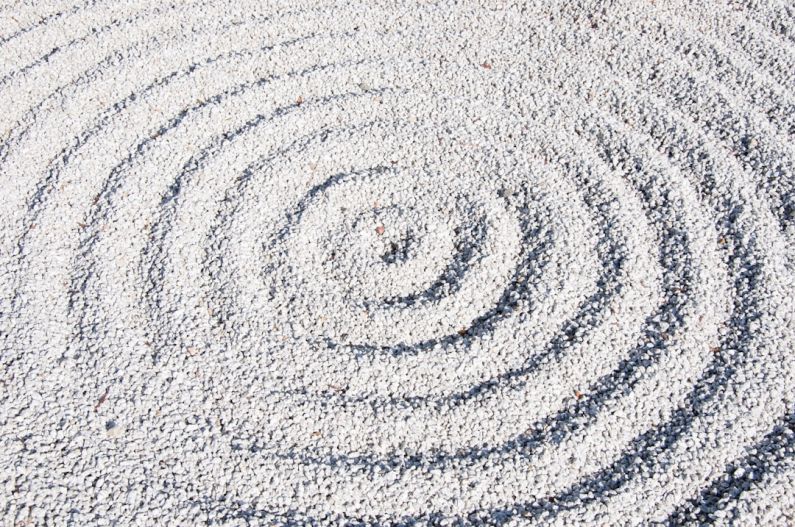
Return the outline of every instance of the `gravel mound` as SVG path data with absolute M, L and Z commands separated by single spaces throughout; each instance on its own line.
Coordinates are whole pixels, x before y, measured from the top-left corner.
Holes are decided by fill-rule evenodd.
M 6 525 L 597 525 L 721 523 L 782 525 L 795 523 L 795 54 L 795 9 L 789 0 L 512 2 L 507 0 L 410 2 L 55 0 L 2 3 L 0 15 L 0 511 Z

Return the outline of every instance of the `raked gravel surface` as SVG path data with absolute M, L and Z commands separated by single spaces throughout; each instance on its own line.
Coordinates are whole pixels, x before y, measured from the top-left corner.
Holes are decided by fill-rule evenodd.
M 45 1 L 4 1 L 0 7 L 0 519 L 3 525 L 570 525 L 795 524 L 795 4 L 789 0 L 437 1 Z

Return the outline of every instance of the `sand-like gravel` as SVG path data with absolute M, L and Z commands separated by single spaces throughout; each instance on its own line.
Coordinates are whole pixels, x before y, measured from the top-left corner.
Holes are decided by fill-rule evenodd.
M 0 524 L 5 525 L 466 525 L 795 524 L 795 6 L 790 0 L 440 1 L 329 2 L 47 0 L 2 2 L 0 9 Z

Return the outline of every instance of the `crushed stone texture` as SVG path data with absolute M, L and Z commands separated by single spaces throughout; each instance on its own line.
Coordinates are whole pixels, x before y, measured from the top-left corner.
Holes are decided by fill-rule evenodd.
M 271 1 L 52 0 L 0 2 L 0 514 L 4 525 L 353 525 L 357 526 L 795 524 L 795 9 L 790 0 L 436 1 Z

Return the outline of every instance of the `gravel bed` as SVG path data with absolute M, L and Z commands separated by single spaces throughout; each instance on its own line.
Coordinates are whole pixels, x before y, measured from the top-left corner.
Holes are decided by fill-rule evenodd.
M 1 525 L 353 525 L 357 526 L 795 524 L 795 8 L 789 0 L 366 1 L 267 1 L 52 0 L 0 2 L 0 514 Z

